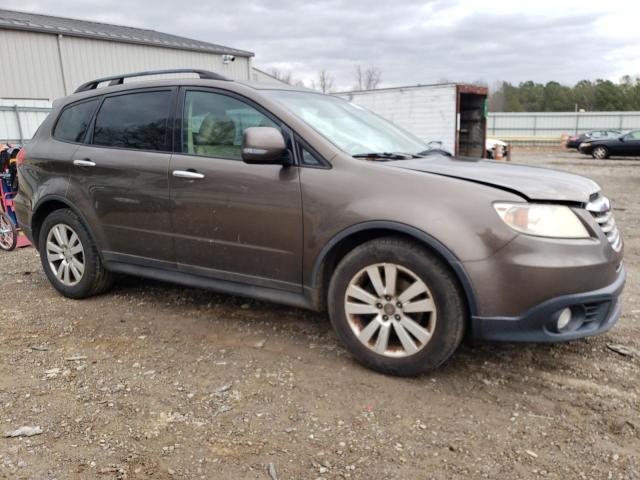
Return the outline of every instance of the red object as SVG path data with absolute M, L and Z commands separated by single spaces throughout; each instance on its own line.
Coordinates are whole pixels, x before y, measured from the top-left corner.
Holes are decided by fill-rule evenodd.
M 18 153 L 17 157 L 16 158 L 16 166 L 19 167 L 23 164 L 25 158 L 26 152 L 24 148 L 22 148 Z

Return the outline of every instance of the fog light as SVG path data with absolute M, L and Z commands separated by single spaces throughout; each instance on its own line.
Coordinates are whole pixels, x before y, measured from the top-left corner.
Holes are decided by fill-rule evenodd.
M 558 331 L 560 331 L 567 327 L 570 322 L 572 318 L 572 313 L 570 308 L 566 308 L 561 311 L 556 324 Z

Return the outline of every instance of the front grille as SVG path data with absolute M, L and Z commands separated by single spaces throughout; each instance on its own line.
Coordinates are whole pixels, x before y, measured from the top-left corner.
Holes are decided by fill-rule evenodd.
M 614 218 L 610 203 L 610 201 L 604 196 L 598 195 L 587 204 L 586 208 L 591 213 L 610 243 L 612 247 L 615 251 L 620 251 L 622 244 L 622 240 Z

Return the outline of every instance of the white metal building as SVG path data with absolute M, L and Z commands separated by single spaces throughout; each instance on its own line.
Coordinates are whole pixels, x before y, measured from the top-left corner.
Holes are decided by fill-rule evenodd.
M 209 70 L 237 80 L 253 80 L 251 60 L 254 54 L 250 52 L 155 31 L 101 23 L 0 9 L 0 63 L 2 70 L 0 77 L 0 141 L 16 141 L 29 138 L 46 113 L 46 109 L 54 99 L 71 93 L 82 83 L 97 78 L 127 72 L 175 68 L 197 68 Z
M 457 155 L 481 157 L 485 155 L 486 121 L 486 101 L 488 93 L 486 87 L 449 83 L 445 84 L 423 85 L 386 88 L 338 93 L 334 94 L 370 110 L 402 127 L 427 142 L 441 142 L 444 149 Z

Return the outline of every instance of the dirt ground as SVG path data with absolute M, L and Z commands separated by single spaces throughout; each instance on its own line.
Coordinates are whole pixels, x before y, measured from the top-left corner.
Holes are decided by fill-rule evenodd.
M 337 343 L 326 316 L 296 309 L 133 278 L 121 280 L 109 294 L 82 301 L 65 300 L 50 287 L 33 248 L 0 255 L 0 478 L 49 479 L 87 478 L 318 479 L 473 479 L 478 478 L 639 479 L 640 470 L 640 160 L 596 161 L 571 153 L 515 153 L 517 161 L 581 173 L 598 180 L 612 200 L 626 243 L 626 266 L 629 276 L 624 297 L 624 313 L 618 325 L 607 335 L 560 345 L 505 345 L 463 346 L 441 370 L 412 380 L 382 376 L 360 367 Z M 40 426 L 42 433 L 28 438 L 3 438 L 3 433 L 24 426 Z M 607 348 L 608 344 L 624 345 L 631 355 L 623 356 Z

